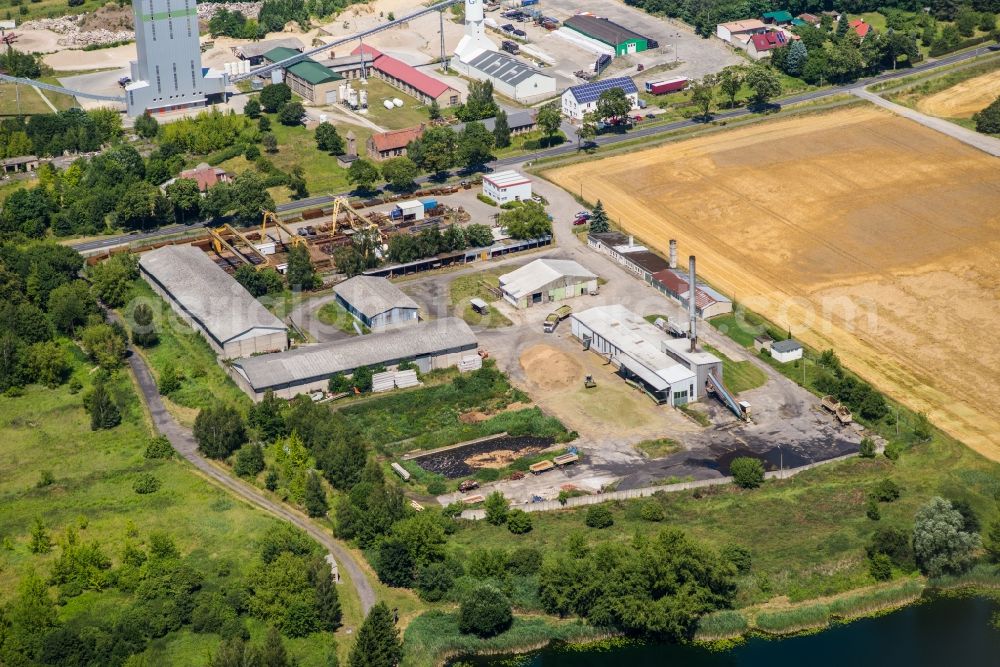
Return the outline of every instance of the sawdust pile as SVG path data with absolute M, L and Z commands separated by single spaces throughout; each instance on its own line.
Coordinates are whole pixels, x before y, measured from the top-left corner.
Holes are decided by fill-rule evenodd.
M 520 364 L 530 381 L 544 389 L 551 390 L 564 388 L 583 381 L 583 368 L 579 363 L 567 354 L 548 345 L 540 344 L 527 349 L 520 357 Z

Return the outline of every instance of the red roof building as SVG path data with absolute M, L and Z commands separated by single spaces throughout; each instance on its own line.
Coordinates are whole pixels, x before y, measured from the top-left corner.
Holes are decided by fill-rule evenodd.
M 770 50 L 787 45 L 787 37 L 784 32 L 777 30 L 774 31 L 752 35 L 747 45 L 747 52 L 754 60 L 759 60 L 770 56 Z
M 406 155 L 407 147 L 410 142 L 421 137 L 424 131 L 424 126 L 373 134 L 369 137 L 367 145 L 369 155 L 373 160 L 381 161 Z
M 461 103 L 461 95 L 458 90 L 402 61 L 386 54 L 370 46 L 365 45 L 357 47 L 352 51 L 352 55 L 362 55 L 371 58 L 371 70 L 378 76 L 394 87 L 426 104 L 437 101 L 440 106 L 454 106 Z
M 205 163 L 201 163 L 194 168 L 180 172 L 178 178 L 189 179 L 196 181 L 201 192 L 206 192 L 208 188 L 219 183 L 229 183 L 232 179 L 231 175 L 224 170 L 218 167 L 213 167 Z
M 862 19 L 856 19 L 849 22 L 849 26 L 856 32 L 861 39 L 863 39 L 872 31 L 872 26 L 868 24 Z

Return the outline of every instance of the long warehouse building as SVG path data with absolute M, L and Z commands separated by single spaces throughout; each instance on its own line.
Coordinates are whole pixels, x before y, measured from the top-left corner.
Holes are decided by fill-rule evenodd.
M 269 389 L 279 398 L 291 398 L 298 394 L 326 389 L 329 378 L 335 374 L 351 375 L 356 369 L 366 366 L 384 365 L 390 370 L 404 361 L 413 361 L 421 372 L 458 365 L 464 358 L 477 356 L 478 341 L 469 326 L 461 319 L 449 317 L 375 334 L 371 334 L 323 344 L 302 347 L 278 354 L 262 355 L 236 361 L 231 365 L 229 371 L 237 385 L 255 401 L 260 401 Z
M 140 273 L 153 290 L 167 301 L 176 313 L 202 335 L 217 354 L 224 358 L 246 357 L 255 354 L 285 351 L 288 346 L 286 327 L 282 321 L 270 312 L 241 285 L 199 249 L 189 245 L 164 246 L 142 255 L 139 261 Z
M 608 19 L 587 14 L 579 14 L 566 19 L 563 25 L 565 29 L 571 30 L 596 43 L 609 47 L 610 55 L 621 56 L 658 48 L 658 42 L 611 21 Z

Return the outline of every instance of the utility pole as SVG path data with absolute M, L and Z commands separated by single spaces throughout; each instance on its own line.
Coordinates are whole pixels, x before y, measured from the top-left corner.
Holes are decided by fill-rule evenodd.
M 449 68 L 448 60 L 446 54 L 444 32 L 444 10 L 442 9 L 439 13 L 439 25 L 440 47 L 440 61 L 444 73 L 447 73 Z

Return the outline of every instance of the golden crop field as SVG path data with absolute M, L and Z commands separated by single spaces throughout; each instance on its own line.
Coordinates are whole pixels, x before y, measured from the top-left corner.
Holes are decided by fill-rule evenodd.
M 833 348 L 852 369 L 911 408 L 926 412 L 933 422 L 989 457 L 1000 461 L 1000 343 L 1000 163 L 992 157 L 910 121 L 874 107 L 855 107 L 823 114 L 760 123 L 595 162 L 584 162 L 549 171 L 546 176 L 571 192 L 582 192 L 587 201 L 602 200 L 613 220 L 662 253 L 672 238 L 678 239 L 680 254 L 698 256 L 699 275 L 817 349 Z
M 1000 69 L 962 82 L 926 97 L 917 102 L 916 106 L 918 110 L 928 114 L 946 118 L 969 118 L 986 107 L 1000 96 Z

